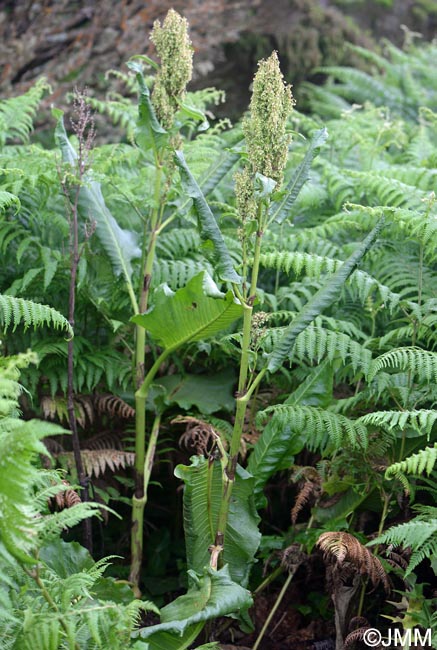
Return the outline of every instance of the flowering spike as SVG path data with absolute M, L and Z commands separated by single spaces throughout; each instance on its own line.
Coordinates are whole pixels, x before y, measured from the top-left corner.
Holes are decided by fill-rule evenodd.
M 288 154 L 288 148 L 291 138 L 286 132 L 287 121 L 294 104 L 290 85 L 285 83 L 279 65 L 277 53 L 273 52 L 269 59 L 258 62 L 258 70 L 254 79 L 252 97 L 250 107 L 250 116 L 243 121 L 243 128 L 246 138 L 248 155 L 253 173 L 258 172 L 276 181 L 279 187 L 282 181 Z
M 153 103 L 158 117 L 163 126 L 168 129 L 172 126 L 175 114 L 178 109 L 178 101 L 184 98 L 186 86 L 192 77 L 192 66 L 193 48 L 188 33 L 188 21 L 170 8 L 162 25 L 159 21 L 155 21 L 150 38 L 155 45 L 157 53 L 161 61 L 161 66 L 156 77 L 152 98 Z

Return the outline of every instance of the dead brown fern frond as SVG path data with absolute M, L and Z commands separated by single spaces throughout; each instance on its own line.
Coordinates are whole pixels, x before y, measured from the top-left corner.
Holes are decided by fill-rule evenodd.
M 51 420 L 57 419 L 61 423 L 69 423 L 66 398 L 62 396 L 46 396 L 41 397 L 40 404 L 44 418 Z M 94 420 L 94 414 L 90 396 L 75 395 L 74 400 L 74 411 L 76 420 L 81 428 L 85 428 L 87 424 L 92 424 Z
M 344 641 L 344 650 L 352 650 L 357 642 L 363 642 L 367 630 L 371 629 L 369 625 L 366 625 L 355 630 L 349 633 L 346 637 Z M 383 646 L 375 646 L 379 648 Z
M 120 469 L 124 469 L 134 465 L 135 454 L 132 452 L 128 452 L 116 449 L 100 449 L 96 450 L 90 449 L 83 449 L 81 452 L 82 461 L 86 475 L 98 477 L 108 471 L 114 472 Z M 64 452 L 57 457 L 59 461 L 70 469 L 74 468 L 74 460 L 72 452 Z
M 105 431 L 95 435 L 83 442 L 82 449 L 96 450 L 113 449 L 122 450 L 123 448 L 123 443 L 118 433 L 109 431 Z
M 101 415 L 108 414 L 114 417 L 119 417 L 125 419 L 135 418 L 135 409 L 118 396 L 110 394 L 95 395 L 93 400 L 96 411 Z
M 311 467 L 298 467 L 293 472 L 291 478 L 292 482 L 298 482 L 299 486 L 299 491 L 297 495 L 295 503 L 291 511 L 291 520 L 293 525 L 295 525 L 299 514 L 306 504 L 317 500 L 321 493 L 321 477 L 315 469 Z
M 195 451 L 196 454 L 208 456 L 215 444 L 217 437 L 221 437 L 214 427 L 210 423 L 195 417 L 187 416 L 178 416 L 171 421 L 171 424 L 186 424 L 186 428 L 179 440 L 179 446 L 191 452 Z
M 385 591 L 390 592 L 390 586 L 386 572 L 378 558 L 376 557 L 352 535 L 348 533 L 340 531 L 324 533 L 320 536 L 316 544 L 323 552 L 325 557 L 330 560 L 334 559 L 340 569 L 345 562 L 353 566 L 361 575 L 367 575 L 375 587 L 382 582 Z
M 281 561 L 281 565 L 290 573 L 294 574 L 299 566 L 308 560 L 308 556 L 302 549 L 301 544 L 295 543 L 288 547 L 283 551 Z
M 57 493 L 50 501 L 50 502 L 55 504 L 58 510 L 62 510 L 66 508 L 69 508 L 77 504 L 81 503 L 81 499 L 79 495 L 76 491 L 72 489 L 69 482 L 65 480 L 62 480 L 62 484 L 69 487 L 67 489 Z

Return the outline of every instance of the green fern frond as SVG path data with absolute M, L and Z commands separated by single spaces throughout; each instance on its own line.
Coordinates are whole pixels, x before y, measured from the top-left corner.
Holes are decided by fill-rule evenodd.
M 115 97 L 112 95 L 110 99 L 102 100 L 92 97 L 86 97 L 86 103 L 90 105 L 94 111 L 109 117 L 114 126 L 120 125 L 126 132 L 127 139 L 132 142 L 134 138 L 134 133 L 137 117 L 137 109 L 132 101 L 121 96 Z
M 55 309 L 46 305 L 42 305 L 28 300 L 7 295 L 0 294 L 0 321 L 5 332 L 12 326 L 14 332 L 18 325 L 22 323 L 26 329 L 32 326 L 35 328 L 44 325 L 52 326 L 56 329 L 65 329 L 71 338 L 73 335 L 73 331 L 67 319 Z
M 26 142 L 33 127 L 33 120 L 42 98 L 46 91 L 51 89 L 46 79 L 41 78 L 25 93 L 19 96 L 0 101 L 0 119 L 4 126 L 4 132 L 0 134 L 0 145 L 5 143 L 6 139 L 18 139 L 22 142 Z
M 210 264 L 206 263 L 204 259 L 198 260 L 192 258 L 172 260 L 161 259 L 155 261 L 152 277 L 152 287 L 156 287 L 165 283 L 173 290 L 180 288 L 186 285 L 192 278 L 203 270 L 207 270 L 212 276 L 213 270 Z
M 386 469 L 385 476 L 389 479 L 394 477 L 401 473 L 421 475 L 425 472 L 428 476 L 431 473 L 437 461 L 437 442 L 431 447 L 427 447 L 412 455 L 400 462 L 395 463 L 391 465 Z
M 367 172 L 348 170 L 347 173 L 350 178 L 355 179 L 365 201 L 372 205 L 391 206 L 397 208 L 402 207 L 412 209 L 419 209 L 423 207 L 423 201 L 426 197 L 426 192 L 417 188 L 414 184 L 406 183 L 384 174 L 381 170 L 373 172 Z
M 263 423 L 271 417 L 278 421 L 278 426 L 288 426 L 298 433 L 302 433 L 308 446 L 311 450 L 323 449 L 330 445 L 335 449 L 339 449 L 347 442 L 353 447 L 366 448 L 368 442 L 367 429 L 361 422 L 352 420 L 344 416 L 327 411 L 308 406 L 275 405 L 268 408 L 258 414 L 259 423 Z
M 437 382 L 437 353 L 425 350 L 415 347 L 404 347 L 388 351 L 373 360 L 368 375 L 369 382 L 382 370 L 387 368 L 403 370 L 407 370 L 417 376 L 420 381 Z
M 13 194 L 9 192 L 4 190 L 0 190 L 0 212 L 4 211 L 10 207 L 14 207 L 16 213 L 18 212 L 21 206 L 19 198 Z
M 197 252 L 201 246 L 201 242 L 199 234 L 197 230 L 193 228 L 175 228 L 170 231 L 161 233 L 157 240 L 156 247 L 160 258 L 166 258 L 170 260 L 175 260 L 189 256 L 192 252 Z
M 411 521 L 392 527 L 370 542 L 371 545 L 384 543 L 385 544 L 391 544 L 405 548 L 411 547 L 413 551 L 408 567 L 404 575 L 406 577 L 411 574 L 422 560 L 437 555 L 437 518 L 430 518 L 428 513 L 412 519 Z
M 423 410 L 401 411 L 375 411 L 359 418 L 360 421 L 367 426 L 383 427 L 389 430 L 397 429 L 402 431 L 409 427 L 413 428 L 421 435 L 426 434 L 429 438 L 432 429 L 437 419 L 437 411 L 422 409 Z

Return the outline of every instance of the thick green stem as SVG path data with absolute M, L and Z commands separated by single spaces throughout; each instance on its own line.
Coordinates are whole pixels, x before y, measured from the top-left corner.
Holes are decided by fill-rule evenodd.
M 143 487 L 141 496 L 133 495 L 132 525 L 131 548 L 132 559 L 130 577 L 131 582 L 138 588 L 140 576 L 142 555 L 143 555 L 143 534 L 144 512 L 147 500 L 148 487 L 152 470 L 160 426 L 161 414 L 155 416 L 155 419 L 150 436 L 142 470 L 143 478 Z
M 143 395 L 140 391 L 144 383 L 145 365 L 145 350 L 146 332 L 144 328 L 136 326 L 135 380 L 136 390 L 135 397 L 135 490 L 132 507 L 131 555 L 131 568 L 130 579 L 138 588 L 143 546 L 143 524 L 144 508 L 147 498 L 145 476 L 146 401 L 148 385 Z M 147 225 L 145 225 L 143 239 L 143 256 L 141 265 L 142 273 L 142 283 L 139 304 L 139 312 L 144 313 L 147 309 L 153 267 L 155 255 L 157 235 L 161 211 L 160 206 L 161 187 L 163 170 L 157 158 L 154 194 L 154 202 L 150 222 L 150 238 L 146 249 L 146 242 L 148 234 Z M 151 375 L 151 382 L 160 364 L 155 363 L 147 376 Z
M 248 402 L 253 390 L 249 393 L 247 389 L 247 383 L 250 357 L 251 333 L 253 306 L 255 299 L 260 262 L 261 246 L 263 231 L 262 226 L 263 222 L 262 205 L 258 212 L 258 228 L 256 239 L 253 264 L 251 277 L 250 294 L 244 307 L 243 318 L 243 332 L 238 392 L 236 403 L 236 412 L 227 466 L 223 474 L 223 489 L 217 525 L 216 536 L 225 535 L 237 465 L 239 452 Z

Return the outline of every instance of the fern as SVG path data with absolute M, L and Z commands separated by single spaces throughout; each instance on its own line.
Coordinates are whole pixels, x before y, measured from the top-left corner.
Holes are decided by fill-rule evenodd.
M 42 305 L 28 300 L 0 294 L 0 320 L 6 332 L 12 325 L 14 332 L 19 324 L 23 323 L 26 330 L 31 326 L 35 328 L 44 325 L 52 326 L 57 329 L 65 329 L 70 337 L 73 336 L 73 331 L 67 319 L 56 310 L 46 305 Z
M 33 127 L 33 120 L 42 98 L 46 91 L 51 89 L 46 79 L 41 78 L 24 94 L 18 97 L 0 101 L 0 121 L 3 131 L 0 131 L 0 145 L 4 145 L 7 139 L 17 139 L 22 142 L 26 142 Z
M 371 542 L 372 545 L 382 543 L 387 544 L 391 544 L 405 548 L 409 547 L 413 550 L 407 570 L 405 572 L 405 577 L 411 574 L 418 565 L 425 559 L 437 555 L 437 524 L 436 509 L 432 507 L 421 507 L 422 514 L 414 518 L 410 521 L 390 528 Z
M 394 463 L 387 468 L 385 474 L 387 478 L 397 477 L 401 474 L 413 474 L 420 475 L 426 472 L 427 476 L 431 473 L 437 460 L 437 442 L 431 447 L 427 447 L 399 462 Z M 435 419 L 437 419 L 437 415 L 435 411 L 433 413 Z
M 299 406 L 278 405 L 269 407 L 258 414 L 259 423 L 265 422 L 269 417 L 273 417 L 277 422 L 277 426 L 288 425 L 295 431 L 304 435 L 307 444 L 310 449 L 324 449 L 328 446 L 338 450 L 346 441 L 353 447 L 365 448 L 368 442 L 367 429 L 361 422 L 351 420 L 343 416 L 327 411 L 308 406 L 299 407 Z
M 416 376 L 420 381 L 437 382 L 437 353 L 414 347 L 404 347 L 388 351 L 373 360 L 368 375 L 369 382 L 381 371 L 387 368 L 403 370 L 408 370 Z
M 437 411 L 431 410 L 415 410 L 413 411 L 377 411 L 361 417 L 360 421 L 367 426 L 383 427 L 389 430 L 395 429 L 404 430 L 408 427 L 410 427 L 417 431 L 420 435 L 426 434 L 429 438 L 432 429 L 437 419 Z

